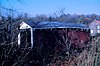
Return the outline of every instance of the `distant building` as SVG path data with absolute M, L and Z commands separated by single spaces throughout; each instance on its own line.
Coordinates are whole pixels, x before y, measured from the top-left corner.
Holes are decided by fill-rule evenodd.
M 78 43 L 78 42 L 83 43 L 87 41 L 88 40 L 85 40 L 87 35 L 90 34 L 90 30 L 89 27 L 83 24 L 77 24 L 65 22 L 22 22 L 20 25 L 20 31 L 18 35 L 18 45 L 27 44 L 29 45 L 27 46 L 33 47 L 34 44 L 38 44 L 39 45 L 44 44 L 48 44 L 47 47 L 50 43 L 50 45 L 57 43 L 55 42 L 56 40 L 54 36 L 56 35 L 56 38 L 57 36 L 60 41 L 62 39 L 60 38 L 59 38 L 57 34 L 61 31 L 61 32 L 65 32 L 63 30 L 67 31 L 66 32 L 67 37 L 68 35 L 69 40 L 72 40 L 74 44 L 75 42 Z M 75 40 L 72 38 L 76 36 Z M 76 40 L 79 39 L 81 40 Z M 72 34 L 73 36 L 71 36 Z M 74 35 L 73 34 L 74 32 Z
M 91 34 L 91 36 L 97 36 L 95 35 L 100 34 L 100 21 L 96 20 L 92 21 L 89 25 L 89 26 Z

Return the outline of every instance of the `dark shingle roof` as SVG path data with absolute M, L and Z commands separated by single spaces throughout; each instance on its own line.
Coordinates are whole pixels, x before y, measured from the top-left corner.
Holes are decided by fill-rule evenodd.
M 32 28 L 36 29 L 40 29 L 53 28 L 77 28 L 88 29 L 90 28 L 86 25 L 82 24 L 78 24 L 66 22 L 48 22 L 50 21 L 42 22 L 33 22 L 27 21 L 29 22 L 24 22 L 26 23 L 32 27 Z

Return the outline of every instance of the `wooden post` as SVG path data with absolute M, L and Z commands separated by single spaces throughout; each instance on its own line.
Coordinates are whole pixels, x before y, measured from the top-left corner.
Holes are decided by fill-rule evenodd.
M 33 48 L 33 29 L 31 27 L 31 48 Z
M 19 31 L 18 38 L 18 45 L 20 45 L 20 39 L 21 41 L 20 33 Z

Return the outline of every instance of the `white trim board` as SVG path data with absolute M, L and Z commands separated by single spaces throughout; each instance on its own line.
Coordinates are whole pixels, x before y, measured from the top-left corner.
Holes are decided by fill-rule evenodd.
M 30 26 L 24 22 L 23 21 L 20 25 L 20 29 L 28 29 L 32 27 Z

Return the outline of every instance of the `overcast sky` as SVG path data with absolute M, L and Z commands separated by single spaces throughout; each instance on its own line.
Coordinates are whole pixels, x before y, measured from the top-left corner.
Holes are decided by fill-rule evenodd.
M 55 12 L 61 10 L 59 9 L 65 8 L 65 13 L 76 14 L 90 14 L 95 13 L 96 14 L 100 14 L 100 0 L 21 0 L 21 2 L 17 2 L 16 0 L 9 0 L 9 2 L 8 2 L 5 0 L 0 0 L 2 1 L 2 5 L 8 7 L 16 9 L 22 12 L 24 12 L 28 13 L 32 15 L 43 14 L 47 14 L 47 15 Z

